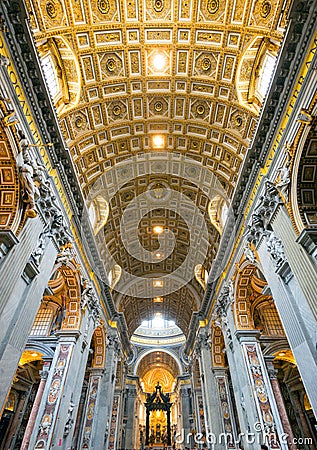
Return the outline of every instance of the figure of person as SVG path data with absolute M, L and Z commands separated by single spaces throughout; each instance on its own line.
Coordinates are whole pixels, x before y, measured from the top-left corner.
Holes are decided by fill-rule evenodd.
M 34 173 L 34 169 L 31 158 L 29 154 L 28 149 L 29 144 L 23 132 L 20 130 L 18 131 L 19 137 L 19 143 L 21 151 L 17 157 L 17 165 L 19 170 L 20 180 L 22 191 L 22 196 L 23 202 L 28 205 L 27 217 L 36 217 L 37 214 L 35 210 L 35 201 L 40 197 L 39 191 L 34 182 L 33 177 Z

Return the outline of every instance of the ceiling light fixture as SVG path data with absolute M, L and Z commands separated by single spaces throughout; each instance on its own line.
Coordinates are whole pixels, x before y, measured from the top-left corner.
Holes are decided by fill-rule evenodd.
M 157 225 L 153 227 L 153 232 L 156 234 L 162 234 L 164 230 L 163 226 Z
M 154 303 L 162 303 L 163 301 L 163 297 L 155 297 L 153 300 Z
M 165 139 L 163 135 L 154 135 L 152 139 L 153 147 L 153 148 L 158 149 L 164 148 L 165 143 Z
M 160 54 L 159 52 L 155 54 L 152 60 L 153 66 L 155 70 L 161 72 L 165 68 L 166 64 L 166 60 L 165 56 L 161 53 Z
M 153 287 L 163 287 L 163 281 L 161 280 L 153 280 Z

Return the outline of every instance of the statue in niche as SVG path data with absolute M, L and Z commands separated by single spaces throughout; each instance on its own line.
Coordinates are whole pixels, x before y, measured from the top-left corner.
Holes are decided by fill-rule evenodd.
M 36 265 L 39 266 L 41 259 L 41 258 L 44 253 L 46 245 L 46 241 L 47 235 L 46 233 L 41 233 L 41 235 L 40 235 L 37 248 L 35 249 L 31 255 L 31 257 Z
M 35 210 L 35 202 L 40 196 L 39 190 L 35 184 L 33 177 L 34 175 L 34 165 L 28 149 L 29 148 L 29 144 L 22 130 L 18 130 L 19 140 L 19 145 L 21 150 L 16 159 L 19 172 L 20 180 L 22 191 L 22 196 L 23 202 L 28 205 L 28 209 L 26 213 L 27 217 L 36 217 L 37 213 Z
M 82 281 L 82 285 L 83 289 L 81 297 L 81 308 L 84 310 L 87 306 L 89 307 L 94 304 L 95 300 L 95 293 L 92 285 L 88 280 L 83 278 Z
M 59 309 L 54 322 L 51 329 L 51 335 L 55 333 L 55 332 L 60 330 L 62 325 L 62 323 L 64 319 L 64 315 L 63 308 L 61 308 Z
M 62 245 L 61 251 L 58 255 L 56 259 L 57 264 L 58 263 L 60 263 L 63 265 L 67 265 L 67 264 L 73 257 L 74 256 L 72 252 L 72 246 L 70 243 L 63 246 Z
M 274 264 L 276 268 L 279 268 L 286 259 L 284 251 L 284 247 L 281 240 L 277 238 L 273 231 L 270 235 L 269 239 L 267 241 L 267 248 L 273 259 Z
M 276 186 L 280 188 L 287 186 L 290 182 L 290 165 L 291 161 L 289 159 L 284 166 L 278 169 L 278 171 L 280 174 L 280 180 Z

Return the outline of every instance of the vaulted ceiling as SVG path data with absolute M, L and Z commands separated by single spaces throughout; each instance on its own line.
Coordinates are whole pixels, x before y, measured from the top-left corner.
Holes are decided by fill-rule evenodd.
M 155 385 L 159 381 L 165 392 L 172 392 L 173 388 L 173 384 L 180 373 L 179 367 L 175 359 L 168 353 L 161 351 L 153 351 L 143 357 L 137 369 L 137 374 L 144 383 L 144 390 L 147 392 L 151 392 L 155 389 Z
M 175 321 L 187 333 L 192 310 L 198 310 L 203 294 L 202 288 L 194 278 L 194 266 L 200 262 L 209 271 L 218 247 L 221 229 L 212 222 L 208 213 L 209 203 L 216 198 L 215 211 L 220 204 L 229 205 L 247 149 L 251 141 L 262 100 L 257 83 L 267 54 L 276 55 L 285 27 L 289 0 L 233 0 L 225 2 L 218 0 L 129 0 L 124 2 L 117 0 L 26 0 L 36 44 L 41 58 L 49 57 L 58 87 L 54 101 L 62 130 L 74 162 L 82 188 L 88 203 L 98 195 L 102 197 L 109 210 L 97 237 L 100 251 L 110 271 L 109 260 L 121 266 L 123 273 L 113 293 L 119 309 L 125 313 L 131 335 L 143 320 L 158 312 Z M 163 233 L 153 233 L 154 226 L 162 226 Z M 100 202 L 95 214 L 100 216 L 102 209 Z M 155 281 L 163 281 L 162 285 L 155 286 Z M 154 302 L 158 296 L 164 300 Z

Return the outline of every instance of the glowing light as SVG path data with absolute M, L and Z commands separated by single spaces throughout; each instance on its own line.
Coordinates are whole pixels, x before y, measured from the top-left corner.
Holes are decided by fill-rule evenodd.
M 32 355 L 30 356 L 34 357 L 38 356 L 38 353 L 36 352 L 34 352 L 30 354 Z
M 154 319 L 152 321 L 152 327 L 155 328 L 164 328 L 164 319 L 161 317 L 157 315 L 156 315 Z
M 164 148 L 165 142 L 164 136 L 160 135 L 154 135 L 152 139 L 153 145 L 153 147 L 157 149 Z
M 154 69 L 158 71 L 161 71 L 165 68 L 166 64 L 166 60 L 165 56 L 161 53 L 156 53 L 153 58 L 152 61 Z
M 161 280 L 153 280 L 153 287 L 159 287 L 157 288 L 162 287 L 163 287 L 163 281 Z
M 261 73 L 258 87 L 259 91 L 264 98 L 270 86 L 270 85 L 273 73 L 275 67 L 276 59 L 272 55 L 268 54 L 265 58 Z
M 164 229 L 162 226 L 156 225 L 158 226 L 154 226 L 153 228 L 153 232 L 156 234 L 160 234 L 163 233 Z
M 284 352 L 280 352 L 279 351 L 278 356 L 284 356 L 287 354 Z
M 163 301 L 163 297 L 155 297 L 153 300 L 154 303 L 162 303 Z

